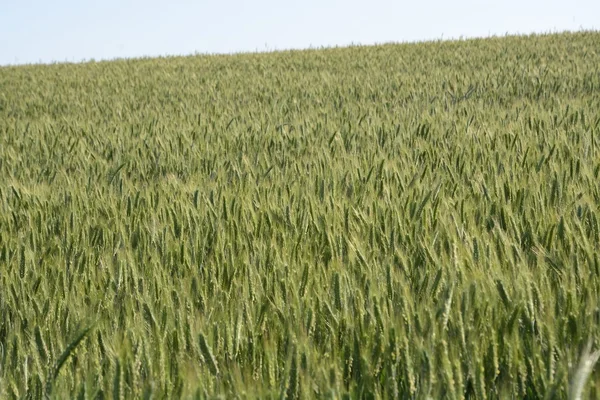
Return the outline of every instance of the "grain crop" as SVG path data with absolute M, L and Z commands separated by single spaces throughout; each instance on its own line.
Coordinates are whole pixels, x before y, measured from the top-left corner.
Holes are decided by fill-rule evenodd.
M 0 398 L 80 398 L 436 399 L 600 398 L 600 367 L 596 367 L 600 339 L 600 32 L 570 33 L 247 54 L 154 58 L 0 68 Z

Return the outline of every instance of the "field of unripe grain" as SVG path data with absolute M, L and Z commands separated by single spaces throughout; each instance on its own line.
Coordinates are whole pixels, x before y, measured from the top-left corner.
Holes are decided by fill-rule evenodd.
M 600 398 L 600 368 L 578 368 L 600 348 L 600 32 L 560 34 L 221 56 L 176 57 L 0 68 L 0 399 L 40 398 L 121 399 L 145 398 L 376 399 L 518 399 Z

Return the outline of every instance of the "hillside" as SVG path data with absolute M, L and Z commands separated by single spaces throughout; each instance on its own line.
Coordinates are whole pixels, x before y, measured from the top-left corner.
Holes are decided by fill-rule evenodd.
M 585 398 L 600 399 L 600 366 L 588 378 L 577 368 L 587 344 L 600 349 L 600 32 L 575 33 L 222 56 L 179 57 L 0 68 L 0 398 L 40 398 L 45 393 L 55 398 L 395 398 L 568 398 L 585 385 Z

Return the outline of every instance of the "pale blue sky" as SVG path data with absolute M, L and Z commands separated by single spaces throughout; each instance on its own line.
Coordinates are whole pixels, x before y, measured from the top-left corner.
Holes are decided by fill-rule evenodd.
M 281 0 L 226 0 L 204 1 L 178 0 L 165 1 L 145 0 L 106 0 L 102 1 L 68 0 L 0 0 L 0 65 L 126 57 L 275 50 L 339 45 L 413 41 L 434 39 L 587 29 L 600 29 L 600 0 L 425 0 L 403 1 L 379 0 L 306 0 L 293 2 Z

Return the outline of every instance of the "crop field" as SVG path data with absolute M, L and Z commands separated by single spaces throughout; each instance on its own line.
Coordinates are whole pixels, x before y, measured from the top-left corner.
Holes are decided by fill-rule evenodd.
M 600 346 L 600 32 L 581 32 L 558 34 L 250 54 L 177 57 L 0 68 L 0 398 L 115 399 L 153 398 L 368 399 L 600 399 L 600 364 L 594 368 Z

